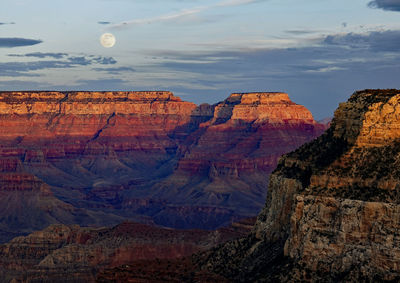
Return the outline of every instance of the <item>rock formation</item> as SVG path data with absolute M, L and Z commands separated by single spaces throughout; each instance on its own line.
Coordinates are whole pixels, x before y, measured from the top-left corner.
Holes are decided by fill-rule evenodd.
M 342 103 L 337 110 L 329 130 L 316 140 L 284 156 L 270 178 L 268 197 L 265 207 L 258 217 L 254 230 L 248 237 L 228 243 L 201 256 L 196 260 L 202 268 L 216 273 L 235 281 L 328 282 L 346 281 L 351 282 L 367 282 L 387 280 L 395 282 L 400 280 L 400 170 L 400 90 L 366 90 L 354 93 L 346 103 Z
M 268 176 L 276 165 L 279 156 L 316 137 L 323 131 L 324 127 L 316 123 L 307 109 L 290 101 L 286 93 L 255 93 L 233 94 L 226 100 L 215 105 L 196 105 L 182 100 L 169 92 L 0 92 L 0 179 L 2 199 L 11 208 L 0 212 L 0 223 L 5 234 L 1 241 L 57 223 L 88 225 L 104 225 L 115 224 L 123 218 L 149 223 L 181 228 L 193 227 L 211 229 L 227 224 L 236 219 L 256 215 L 262 207 L 265 196 Z M 7 213 L 18 210 L 23 206 L 27 214 L 26 220 L 12 220 Z M 50 219 L 29 227 L 29 222 L 34 223 L 34 215 L 49 215 L 40 219 Z M 30 213 L 31 207 L 36 207 L 37 213 Z M 27 200 L 37 200 L 37 204 Z M 80 222 L 74 218 L 87 220 Z
M 108 270 L 134 264 L 140 265 L 146 262 L 154 268 L 158 267 L 161 261 L 165 262 L 173 260 L 185 262 L 184 257 L 189 256 L 195 252 L 205 250 L 229 240 L 244 236 L 249 232 L 256 219 L 247 219 L 243 222 L 235 223 L 231 226 L 214 231 L 190 230 L 175 230 L 135 223 L 125 222 L 112 228 L 82 228 L 76 225 L 68 226 L 59 224 L 50 226 L 44 230 L 35 232 L 25 237 L 18 237 L 6 244 L 0 245 L 0 282 L 7 282 L 51 282 L 94 282 L 97 273 L 101 272 L 107 274 Z M 137 276 L 142 276 L 144 272 L 140 272 Z
M 199 216 L 204 212 L 206 219 L 201 221 L 207 225 L 197 227 L 205 228 L 216 227 L 221 220 L 209 218 L 210 213 L 220 215 L 219 219 L 228 219 L 232 216 L 249 217 L 257 214 L 264 202 L 269 175 L 276 166 L 278 160 L 281 155 L 320 135 L 325 128 L 315 122 L 310 112 L 303 106 L 293 103 L 285 93 L 235 93 L 224 101 L 215 105 L 212 119 L 200 124 L 198 130 L 194 131 L 179 147 L 178 152 L 180 156 L 176 168 L 172 174 L 154 186 L 158 198 L 169 199 L 171 192 L 175 192 L 175 205 L 184 206 L 191 205 L 184 214 L 184 224 L 199 223 Z M 163 219 L 159 222 L 174 227 L 186 227 L 167 214 L 169 219 Z M 167 208 L 161 216 L 155 215 L 156 222 L 171 208 Z M 204 208 L 200 211 L 197 207 L 212 206 L 212 210 Z

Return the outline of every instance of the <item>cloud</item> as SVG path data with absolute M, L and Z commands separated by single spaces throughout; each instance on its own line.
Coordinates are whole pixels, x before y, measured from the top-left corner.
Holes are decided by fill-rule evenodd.
M 94 57 L 93 60 L 94 62 L 104 65 L 116 64 L 118 62 L 112 57 L 108 57 L 96 56 L 98 57 Z
M 379 8 L 384 10 L 395 11 L 400 11 L 400 0 L 375 0 L 368 3 L 368 6 L 372 8 Z
M 355 89 L 376 88 L 400 88 L 400 83 L 397 79 L 400 75 L 400 49 L 396 48 L 400 44 L 399 31 L 378 31 L 366 34 L 350 33 L 338 34 L 322 37 L 317 42 L 313 41 L 306 46 L 302 45 L 296 48 L 259 48 L 255 49 L 245 48 L 237 50 L 224 50 L 204 52 L 186 52 L 166 50 L 154 52 L 154 65 L 146 72 L 151 73 L 162 72 L 170 77 L 154 80 L 159 84 L 169 86 L 164 88 L 173 90 L 178 95 L 185 95 L 197 103 L 224 99 L 228 92 L 255 91 L 287 91 L 293 100 L 308 107 L 318 117 L 324 117 L 332 115 L 339 102 L 344 101 Z M 177 83 L 176 76 L 181 83 Z
M 44 60 L 25 62 L 10 62 L 0 63 L 0 76 L 17 77 L 22 77 L 24 76 L 29 77 L 36 76 L 40 76 L 40 74 L 32 73 L 33 71 L 37 71 L 49 69 L 65 69 L 74 68 L 80 66 L 86 66 L 99 64 L 102 65 L 112 65 L 118 63 L 115 59 L 111 57 L 96 56 L 92 55 L 74 56 L 63 53 L 29 53 L 25 54 L 11 54 L 8 56 L 17 57 L 26 57 L 47 58 L 49 57 L 60 60 Z
M 98 21 L 97 23 L 101 25 L 108 25 L 112 23 L 108 21 L 107 21 Z
M 101 65 L 100 62 L 113 62 L 91 55 L 77 56 L 69 55 L 56 60 L 42 59 L 36 62 L 27 62 L 20 65 L 0 64 L 0 80 L 5 80 L 2 75 L 5 71 L 17 73 L 15 76 L 35 76 L 42 75 L 37 71 L 47 68 L 72 68 L 86 66 L 81 80 L 63 85 L 51 86 L 43 85 L 37 89 L 108 90 L 154 89 L 168 89 L 187 100 L 199 103 L 207 102 L 212 103 L 225 99 L 230 92 L 263 91 L 287 91 L 294 102 L 305 105 L 318 118 L 330 116 L 339 103 L 346 100 L 354 90 L 369 88 L 400 88 L 399 78 L 400 74 L 400 51 L 397 47 L 400 42 L 400 30 L 376 31 L 368 33 L 344 33 L 325 36 L 305 42 L 300 41 L 296 48 L 254 48 L 254 44 L 247 44 L 253 48 L 234 49 L 228 45 L 219 45 L 205 51 L 201 48 L 197 51 L 161 50 L 147 50 L 142 53 L 149 60 L 147 64 L 138 67 L 137 71 L 130 66 L 108 65 Z M 7 89 L 18 88 L 18 83 L 14 80 L 8 84 L 0 82 L 0 87 Z M 32 77 L 32 81 L 40 80 Z M 20 88 L 25 87 L 22 83 Z
M 13 25 L 16 23 L 14 22 L 0 22 L 0 25 Z
M 13 57 L 30 57 L 39 58 L 43 59 L 44 58 L 65 59 L 70 63 L 82 65 L 87 65 L 95 63 L 101 64 L 104 65 L 115 64 L 118 62 L 112 57 L 107 57 L 92 55 L 73 56 L 73 55 L 66 53 L 51 53 L 33 52 L 35 53 L 17 54 L 8 54 L 8 56 Z
M 109 74 L 113 74 L 114 75 L 126 72 L 135 72 L 137 71 L 133 68 L 131 67 L 127 67 L 121 66 L 123 67 L 105 68 L 93 68 L 92 70 L 101 72 L 105 72 Z
M 43 42 L 42 40 L 38 40 L 22 38 L 0 38 L 0 48 L 9 48 L 26 46 L 30 46 L 42 43 Z
M 284 32 L 289 34 L 296 35 L 304 35 L 316 33 L 319 31 L 313 30 L 287 30 Z
M 151 18 L 137 19 L 121 22 L 110 27 L 116 29 L 125 28 L 129 26 L 136 26 L 140 25 L 156 23 L 161 22 L 172 22 L 186 17 L 195 15 L 211 9 L 226 7 L 237 6 L 255 3 L 266 1 L 267 0 L 224 0 L 212 5 L 204 6 L 200 6 L 188 9 L 184 9 L 179 11 L 175 13 L 163 15 Z
M 27 57 L 44 58 L 49 58 L 60 59 L 65 57 L 69 55 L 66 53 L 50 53 L 34 52 L 36 53 L 18 54 L 8 54 L 8 56 L 13 57 Z
M 400 42 L 400 30 L 387 30 L 385 31 L 376 31 L 364 34 L 351 33 L 327 36 L 324 40 L 324 44 L 340 46 L 348 48 L 367 49 L 378 52 L 400 52 L 399 48 Z

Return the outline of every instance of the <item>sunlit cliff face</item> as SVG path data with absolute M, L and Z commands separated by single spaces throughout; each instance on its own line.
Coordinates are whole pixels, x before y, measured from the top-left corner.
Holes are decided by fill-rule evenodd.
M 85 210 L 83 214 L 97 207 L 103 214 L 104 222 L 113 223 L 122 217 L 144 222 L 152 221 L 160 225 L 179 228 L 199 228 L 212 229 L 229 223 L 234 219 L 256 215 L 264 203 L 269 174 L 275 167 L 280 156 L 319 135 L 325 127 L 316 123 L 307 109 L 290 101 L 286 93 L 247 93 L 233 94 L 227 99 L 215 105 L 199 105 L 183 101 L 169 92 L 151 92 L 0 92 L 0 179 L 16 192 L 30 190 L 30 186 L 44 187 L 51 194 L 51 198 L 59 198 L 70 203 L 72 211 L 77 207 Z M 102 221 L 97 215 L 92 218 L 83 217 L 87 223 Z M 35 207 L 40 210 L 40 201 Z M 39 190 L 32 190 L 35 195 Z

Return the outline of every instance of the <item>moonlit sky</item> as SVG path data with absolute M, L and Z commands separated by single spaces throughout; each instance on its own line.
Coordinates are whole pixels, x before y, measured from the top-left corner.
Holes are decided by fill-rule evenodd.
M 0 0 L 0 90 L 170 90 L 183 99 L 199 103 L 214 103 L 224 99 L 232 92 L 265 91 L 287 91 L 294 102 L 307 106 L 317 119 L 332 115 L 339 102 L 345 101 L 354 90 L 369 88 L 400 88 L 400 0 L 274 0 L 68 0 Z M 113 48 L 103 48 L 98 40 L 105 31 L 114 34 L 117 41 Z

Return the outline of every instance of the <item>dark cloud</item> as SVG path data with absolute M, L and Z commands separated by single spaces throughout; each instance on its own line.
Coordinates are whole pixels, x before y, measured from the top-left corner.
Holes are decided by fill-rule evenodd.
M 0 25 L 11 25 L 15 24 L 15 22 L 0 22 Z
M 116 67 L 114 68 L 93 68 L 92 70 L 101 72 L 105 72 L 109 74 L 118 74 L 126 72 L 136 72 L 136 70 L 130 67 Z
M 93 57 L 93 61 L 103 65 L 116 64 L 117 62 L 114 58 L 110 57 L 105 57 L 99 56 L 94 58 Z
M 395 11 L 400 11 L 400 0 L 375 0 L 368 3 L 368 6 L 372 8 L 379 8 L 384 10 Z
M 42 40 L 38 40 L 22 38 L 0 38 L 0 48 L 9 48 L 26 46 L 30 46 L 42 43 L 43 42 Z
M 112 57 L 107 57 L 91 55 L 75 56 L 65 53 L 50 53 L 34 52 L 36 53 L 18 54 L 8 54 L 8 56 L 13 57 L 27 57 L 42 58 L 40 59 L 47 58 L 61 59 L 65 58 L 68 62 L 75 64 L 82 65 L 88 65 L 96 63 L 104 65 L 116 64 L 118 62 Z
M 107 21 L 98 21 L 98 24 L 103 25 L 108 25 L 112 23 L 108 21 Z
M 364 48 L 372 50 L 378 52 L 394 52 L 399 53 L 400 37 L 400 30 L 388 30 L 386 31 L 372 32 L 368 34 L 362 34 L 350 33 L 343 35 L 333 35 L 325 37 L 324 43 L 330 45 L 335 45 L 344 47 L 360 49 Z
M 13 57 L 27 57 L 44 58 L 49 58 L 60 59 L 65 57 L 69 55 L 66 53 L 50 53 L 34 52 L 36 53 L 18 54 L 8 54 L 8 56 Z
M 46 58 L 50 57 L 56 59 L 61 59 L 59 60 L 44 60 L 29 62 L 12 62 L 0 63 L 0 76 L 18 77 L 25 76 L 40 76 L 36 73 L 31 73 L 32 71 L 36 71 L 48 69 L 65 69 L 74 68 L 80 66 L 97 65 L 95 64 L 106 65 L 112 65 L 118 63 L 114 58 L 110 57 L 95 56 L 91 55 L 87 56 L 73 56 L 63 53 L 29 53 L 27 54 L 11 54 L 8 56 L 19 57 L 29 57 Z

